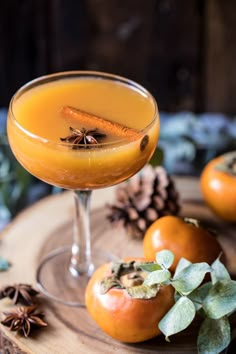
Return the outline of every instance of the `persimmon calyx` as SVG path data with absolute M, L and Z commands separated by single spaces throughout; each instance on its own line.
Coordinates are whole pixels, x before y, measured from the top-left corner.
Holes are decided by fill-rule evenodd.
M 223 155 L 223 161 L 222 161 L 214 167 L 216 168 L 214 169 L 224 172 L 233 176 L 236 176 L 236 153 L 235 151 L 233 152 L 227 153 Z
M 142 270 L 135 261 L 127 262 L 112 263 L 111 275 L 103 279 L 100 284 L 100 293 L 104 294 L 113 288 L 122 289 L 126 290 L 129 295 L 133 298 L 140 299 L 148 299 L 152 298 L 156 296 L 160 288 L 160 284 L 155 284 L 151 286 L 144 284 L 145 278 L 147 277 L 147 273 Z

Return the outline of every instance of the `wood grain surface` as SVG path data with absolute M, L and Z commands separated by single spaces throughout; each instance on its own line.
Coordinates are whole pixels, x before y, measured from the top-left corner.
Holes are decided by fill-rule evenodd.
M 45 313 L 48 327 L 37 332 L 30 338 L 26 339 L 0 325 L 2 349 L 4 353 L 51 354 L 89 354 L 93 353 L 140 354 L 162 353 L 191 354 L 196 353 L 196 335 L 197 323 L 182 333 L 173 337 L 171 343 L 166 343 L 163 335 L 144 343 L 129 345 L 115 341 L 106 335 L 97 327 L 84 308 L 70 308 L 46 299 L 42 294 L 40 301 L 42 309 Z M 0 274 L 0 286 L 22 282 L 35 285 L 35 273 L 40 260 L 50 251 L 59 246 L 70 245 L 72 237 L 73 198 L 71 192 L 67 192 L 46 198 L 28 209 L 24 210 L 4 231 L 1 235 L 0 254 L 9 260 L 12 265 L 9 271 Z M 134 240 L 127 236 L 124 231 L 112 228 L 106 218 L 107 211 L 105 206 L 107 202 L 112 201 L 114 189 L 109 188 L 105 190 L 95 191 L 92 197 L 92 224 L 93 244 L 97 247 L 116 254 L 119 258 L 127 255 L 138 256 L 142 255 L 142 244 L 140 240 Z M 186 178 L 177 178 L 176 182 L 182 201 L 182 215 L 199 218 L 216 230 L 220 241 L 226 253 L 228 266 L 231 273 L 236 274 L 236 243 L 235 226 L 223 222 L 213 215 L 209 209 L 203 204 L 199 190 L 198 180 Z M 0 301 L 0 312 L 7 311 L 12 306 L 9 300 L 5 299 Z

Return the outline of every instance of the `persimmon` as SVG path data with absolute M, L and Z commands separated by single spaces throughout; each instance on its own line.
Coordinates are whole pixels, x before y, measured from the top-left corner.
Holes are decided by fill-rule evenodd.
M 156 220 L 147 230 L 144 236 L 143 243 L 143 249 L 144 257 L 151 260 L 155 260 L 156 253 L 161 250 L 167 249 L 173 252 L 175 259 L 170 270 L 174 271 L 179 260 L 183 257 L 192 262 L 206 262 L 210 264 L 222 253 L 222 248 L 215 236 L 206 229 L 200 226 L 196 219 L 185 219 L 175 216 L 165 216 Z
M 100 328 L 107 334 L 115 339 L 123 342 L 132 343 L 141 342 L 153 338 L 161 333 L 158 327 L 159 322 L 174 304 L 174 289 L 170 285 L 157 287 L 155 293 L 149 294 L 147 290 L 142 292 L 142 284 L 145 278 L 145 272 L 134 267 L 135 262 L 129 262 L 125 262 L 118 265 L 119 270 L 113 271 L 110 263 L 104 264 L 97 269 L 91 277 L 86 289 L 85 296 L 85 301 L 87 309 L 91 316 Z M 141 259 L 133 258 L 134 261 L 139 261 Z
M 205 201 L 210 208 L 214 213 L 225 221 L 236 222 L 236 152 L 233 152 L 221 155 L 212 160 L 207 163 L 202 172 L 200 178 L 200 185 L 203 197 Z

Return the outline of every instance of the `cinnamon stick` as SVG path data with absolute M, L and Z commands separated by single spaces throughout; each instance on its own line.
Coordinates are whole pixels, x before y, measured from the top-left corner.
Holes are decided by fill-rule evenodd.
M 110 121 L 88 112 L 75 108 L 68 106 L 63 106 L 61 113 L 67 118 L 69 118 L 81 123 L 81 125 L 87 126 L 91 126 L 91 128 L 96 128 L 109 134 L 122 138 L 127 138 L 131 141 L 137 140 L 145 137 L 145 142 L 148 136 L 134 129 L 125 126 L 115 122 Z

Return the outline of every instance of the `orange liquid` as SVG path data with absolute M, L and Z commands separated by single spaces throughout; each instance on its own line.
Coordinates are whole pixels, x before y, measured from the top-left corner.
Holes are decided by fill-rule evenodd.
M 113 185 L 127 179 L 141 169 L 150 158 L 156 147 L 159 131 L 159 119 L 154 120 L 155 106 L 152 98 L 125 84 L 105 79 L 86 78 L 65 79 L 42 84 L 28 90 L 15 99 L 12 109 L 14 119 L 9 111 L 8 126 L 8 137 L 13 152 L 20 163 L 32 174 L 47 183 L 69 189 L 94 189 Z M 70 135 L 69 126 L 79 129 L 84 128 L 78 122 L 67 120 L 61 113 L 62 106 L 71 106 L 97 115 L 104 118 L 141 131 L 149 126 L 145 131 L 149 138 L 149 142 L 142 152 L 140 148 L 141 139 L 131 142 L 127 139 L 118 140 L 113 136 L 107 135 L 105 142 L 102 146 L 85 148 L 74 150 L 65 143 L 60 142 L 60 138 Z

